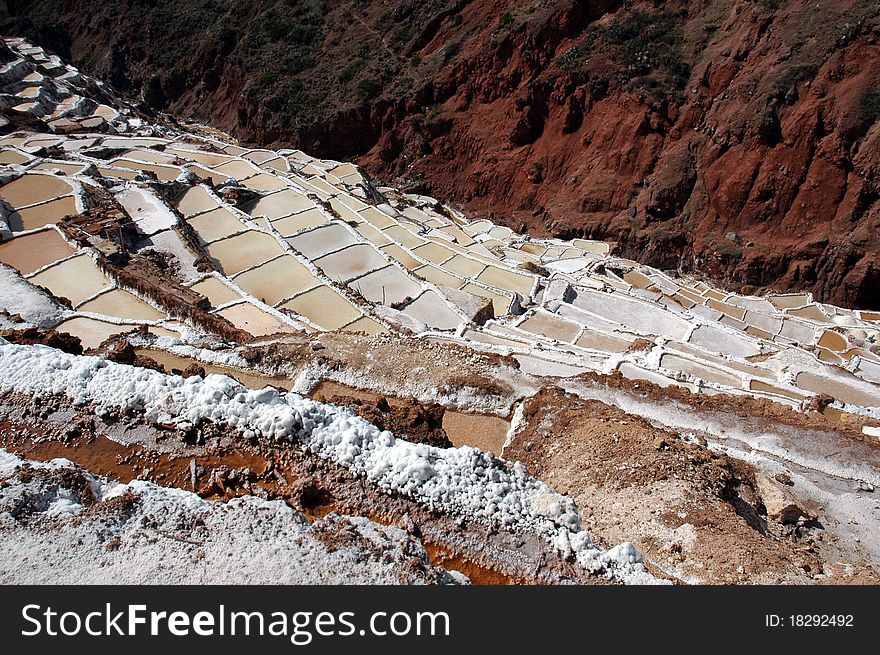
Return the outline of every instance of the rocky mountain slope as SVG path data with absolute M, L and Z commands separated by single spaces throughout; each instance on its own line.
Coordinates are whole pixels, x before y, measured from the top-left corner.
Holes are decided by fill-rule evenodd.
M 517 229 L 543 235 L 601 238 L 618 242 L 622 254 L 660 267 L 699 271 L 731 286 L 813 291 L 819 300 L 866 308 L 880 307 L 877 188 L 880 95 L 877 39 L 880 31 L 877 3 L 864 0 L 818 3 L 802 0 L 709 0 L 661 2 L 476 0 L 222 3 L 210 0 L 189 3 L 84 1 L 63 2 L 8 0 L 0 5 L 3 31 L 30 37 L 155 108 L 210 122 L 249 142 L 288 143 L 329 158 L 359 157 L 370 173 L 443 198 Z

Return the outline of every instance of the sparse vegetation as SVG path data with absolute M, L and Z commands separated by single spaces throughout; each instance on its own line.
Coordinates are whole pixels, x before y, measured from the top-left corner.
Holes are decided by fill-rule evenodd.
M 344 83 L 351 81 L 364 67 L 366 62 L 361 59 L 356 59 L 345 66 L 339 75 L 339 80 Z
M 532 183 L 539 184 L 543 181 L 544 168 L 542 163 L 538 161 L 531 163 L 528 174 Z
M 377 96 L 381 93 L 382 87 L 381 83 L 375 78 L 371 77 L 367 77 L 359 81 L 357 85 L 358 90 L 365 98 L 372 98 Z
M 805 64 L 796 64 L 788 67 L 784 72 L 773 84 L 773 88 L 774 94 L 781 98 L 785 96 L 791 88 L 806 81 L 811 80 L 815 77 L 819 69 L 818 65 L 811 63 Z
M 444 63 L 448 63 L 459 53 L 462 44 L 460 40 L 454 40 L 447 44 L 443 49 L 443 59 Z
M 869 130 L 880 116 L 880 90 L 872 87 L 863 91 L 852 110 L 845 118 L 845 122 L 842 126 L 841 132 L 846 142 L 851 145 L 866 135 Z
M 738 259 L 743 256 L 742 248 L 731 243 L 716 244 L 715 251 L 719 256 Z
M 682 48 L 682 26 L 683 16 L 675 10 L 665 9 L 655 12 L 636 10 L 606 25 L 596 26 L 588 30 L 582 42 L 568 49 L 557 61 L 558 67 L 573 73 L 584 69 L 593 55 L 605 57 L 616 65 L 618 81 L 629 84 L 631 88 L 642 90 L 653 101 L 662 103 L 683 91 L 690 74 L 690 64 L 686 61 Z

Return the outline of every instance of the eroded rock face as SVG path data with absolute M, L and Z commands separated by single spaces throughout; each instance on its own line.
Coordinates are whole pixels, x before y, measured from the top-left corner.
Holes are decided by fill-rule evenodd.
M 729 284 L 813 291 L 821 301 L 876 309 L 880 292 L 876 175 L 878 164 L 878 18 L 871 2 L 852 0 L 819 5 L 799 0 L 774 5 L 743 0 L 691 3 L 557 2 L 535 8 L 531 2 L 478 2 L 341 3 L 292 18 L 284 3 L 265 3 L 236 19 L 237 31 L 207 30 L 193 44 L 188 36 L 186 68 L 139 27 L 153 19 L 147 6 L 134 5 L 117 14 L 112 2 L 71 3 L 48 25 L 40 2 L 7 2 L 2 28 L 28 35 L 157 108 L 207 120 L 247 141 L 294 144 L 323 157 L 348 158 L 358 155 L 372 174 L 433 194 L 533 234 L 594 237 L 617 241 L 623 254 L 660 267 L 695 268 Z M 202 8 L 198 4 L 163 14 L 172 40 Z M 734 230 L 743 243 L 729 244 L 723 236 Z M 352 62 L 341 74 L 337 60 Z M 210 15 L 219 27 L 225 17 Z M 262 57 L 272 65 L 252 65 Z

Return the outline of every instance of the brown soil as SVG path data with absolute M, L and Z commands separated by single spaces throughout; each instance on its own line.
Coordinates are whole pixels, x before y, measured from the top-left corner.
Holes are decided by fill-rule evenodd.
M 784 525 L 768 518 L 751 466 L 685 441 L 640 419 L 597 401 L 582 400 L 554 388 L 546 388 L 525 403 L 523 425 L 506 452 L 507 457 L 525 462 L 530 472 L 578 502 L 588 531 L 604 546 L 628 539 L 644 552 L 650 565 L 686 580 L 696 579 L 709 583 L 807 583 L 818 573 L 833 574 L 836 582 L 852 582 L 825 552 L 836 536 L 808 520 Z M 879 580 L 873 571 L 864 570 L 866 578 Z
M 55 411 L 70 411 L 64 403 L 49 397 L 36 406 L 25 398 L 6 395 L 1 401 L 7 417 L 0 424 L 0 447 L 30 459 L 44 461 L 61 456 L 95 473 L 124 483 L 136 478 L 192 491 L 192 460 L 196 460 L 196 492 L 206 499 L 226 500 L 246 494 L 269 499 L 282 499 L 313 522 L 332 512 L 366 517 L 383 524 L 396 525 L 418 536 L 440 564 L 461 565 L 477 584 L 535 583 L 544 584 L 570 579 L 583 583 L 602 582 L 573 568 L 553 555 L 547 546 L 528 537 L 509 536 L 430 511 L 402 497 L 387 495 L 370 487 L 344 469 L 302 453 L 296 445 L 263 445 L 230 438 L 229 431 L 210 424 L 201 426 L 196 454 L 179 455 L 167 452 L 169 445 L 180 441 L 178 448 L 192 450 L 191 436 L 159 428 L 163 452 L 152 446 L 124 446 L 107 438 L 87 410 L 60 421 L 52 418 Z
M 319 387 L 312 396 L 313 399 L 351 408 L 355 413 L 383 430 L 388 430 L 409 441 L 445 448 L 453 446 L 443 428 L 443 419 L 446 409 L 438 404 L 426 405 L 412 399 L 402 399 L 392 405 L 384 395 L 373 401 L 349 396 L 332 394 L 327 395 Z
M 0 330 L 0 337 L 12 343 L 27 345 L 42 344 L 75 355 L 80 355 L 84 352 L 79 337 L 56 332 L 52 329 L 31 327 L 23 329 L 8 329 Z
M 651 400 L 676 402 L 694 411 L 726 413 L 737 416 L 764 419 L 769 424 L 781 425 L 805 429 L 822 429 L 832 431 L 842 436 L 874 446 L 880 447 L 880 441 L 861 432 L 863 425 L 880 425 L 877 420 L 824 407 L 819 411 L 811 410 L 803 413 L 771 400 L 721 394 L 713 395 L 692 393 L 689 389 L 672 385 L 665 388 L 647 381 L 636 381 L 626 378 L 618 372 L 608 375 L 589 372 L 578 375 L 578 380 L 589 386 L 623 390 L 635 396 Z

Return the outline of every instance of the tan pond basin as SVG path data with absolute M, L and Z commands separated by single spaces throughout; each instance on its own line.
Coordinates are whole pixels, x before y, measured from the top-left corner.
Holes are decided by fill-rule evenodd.
M 294 215 L 272 221 L 271 223 L 272 227 L 285 237 L 294 235 L 301 230 L 325 224 L 329 221 L 328 217 L 316 209 L 310 209 Z
M 165 164 L 172 164 L 174 160 L 174 157 L 154 150 L 134 149 L 124 153 L 124 158 L 138 161 Z
M 113 169 L 101 166 L 96 166 L 97 170 L 102 177 L 129 180 L 133 180 L 137 177 L 138 173 L 137 171 L 124 169 Z
M 144 171 L 154 173 L 159 181 L 169 182 L 175 180 L 182 172 L 181 168 L 147 162 L 142 162 L 126 159 L 115 159 L 110 162 L 111 165 L 121 168 L 138 171 Z
M 347 285 L 372 302 L 388 305 L 401 302 L 408 297 L 415 298 L 422 293 L 422 287 L 394 266 L 388 265 L 383 268 L 352 281 Z
M 29 162 L 34 158 L 14 150 L 4 150 L 0 152 L 0 164 L 22 165 Z
M 609 335 L 593 330 L 586 330 L 577 341 L 576 345 L 582 348 L 590 349 L 608 353 L 624 353 L 634 341 L 627 339 Z
M 367 207 L 359 212 L 362 217 L 373 226 L 381 230 L 381 229 L 397 224 L 394 220 L 374 207 Z
M 332 196 L 340 192 L 339 188 L 318 177 L 314 177 L 307 180 L 311 185 L 329 196 Z
M 404 308 L 403 312 L 430 327 L 442 330 L 455 330 L 464 320 L 453 312 L 440 296 L 432 291 L 426 291 Z
M 84 317 L 76 317 L 60 323 L 54 330 L 78 337 L 81 341 L 84 349 L 95 348 L 112 336 L 133 330 L 140 326 L 132 324 L 124 324 L 120 325 Z
M 16 269 L 23 275 L 28 275 L 46 265 L 74 254 L 75 250 L 53 229 L 48 229 L 40 232 L 18 237 L 0 244 L 0 261 Z
M 251 230 L 238 235 L 217 241 L 206 246 L 206 250 L 211 257 L 217 261 L 223 273 L 227 275 L 234 275 L 244 270 L 278 256 L 284 252 L 281 246 L 275 238 L 259 231 Z
M 256 164 L 260 165 L 264 162 L 277 157 L 277 153 L 274 151 L 266 149 L 255 149 L 242 154 L 242 158 L 246 159 Z
M 382 251 L 387 255 L 401 264 L 405 268 L 411 271 L 414 271 L 425 265 L 418 260 L 401 247 L 394 243 L 382 247 Z M 461 280 L 458 280 L 452 288 L 458 288 L 461 284 Z M 427 275 L 422 275 L 425 279 L 429 279 Z M 436 282 L 434 284 L 440 284 Z M 451 286 L 447 284 L 446 286 Z
M 229 176 L 222 174 L 200 165 L 191 163 L 184 166 L 195 174 L 195 175 L 204 180 L 209 180 L 212 185 L 216 185 L 221 184 L 230 179 Z
M 291 333 L 296 331 L 275 317 L 248 302 L 243 302 L 216 312 L 227 319 L 236 327 L 247 332 L 256 337 L 279 333 Z
M 300 292 L 318 285 L 320 281 L 312 275 L 311 271 L 294 257 L 289 255 L 285 255 L 240 274 L 234 278 L 235 283 L 252 296 L 269 305 L 273 305 Z
M 207 297 L 211 304 L 215 308 L 235 300 L 241 299 L 241 295 L 216 278 L 209 277 L 202 281 L 192 285 L 191 289 Z
M 411 271 L 415 271 L 424 265 L 417 260 L 413 257 L 405 250 L 395 244 L 388 244 L 380 248 L 387 255 Z
M 471 294 L 490 299 L 492 302 L 495 316 L 501 316 L 508 313 L 511 303 L 511 299 L 505 296 L 488 290 L 475 284 L 467 283 L 460 289 Z
M 107 148 L 150 148 L 167 143 L 167 139 L 155 138 L 142 138 L 112 137 L 103 140 L 102 145 Z
M 259 173 L 259 174 L 241 181 L 240 184 L 245 187 L 259 191 L 274 191 L 283 189 L 287 186 L 284 181 L 273 175 L 265 173 Z
M 72 186 L 57 176 L 37 174 L 26 174 L 0 188 L 0 198 L 14 209 L 16 209 L 37 203 L 43 202 L 69 194 L 73 191 Z
M 384 233 L 390 237 L 393 241 L 410 249 L 415 248 L 425 243 L 424 240 L 418 237 L 410 231 L 399 225 L 393 225 L 383 230 Z
M 776 386 L 763 381 L 754 379 L 749 382 L 749 390 L 779 395 L 799 402 L 807 398 L 807 396 L 792 391 L 788 389 Z
M 220 207 L 217 202 L 203 186 L 195 186 L 189 188 L 176 199 L 175 205 L 179 211 L 184 217 L 188 217 Z
M 451 258 L 456 254 L 453 251 L 446 247 L 437 243 L 429 242 L 413 250 L 413 253 L 419 257 L 432 263 L 439 264 Z
M 286 173 L 290 170 L 286 160 L 282 157 L 276 156 L 259 164 L 262 168 L 274 171 L 280 173 Z
M 347 222 L 361 223 L 361 224 L 365 223 L 364 219 L 347 203 L 343 202 L 341 198 L 338 196 L 330 199 L 329 203 L 332 209 L 338 213 L 341 219 Z
M 446 287 L 452 289 L 457 289 L 462 286 L 463 280 L 457 278 L 443 270 L 433 265 L 426 265 L 419 268 L 416 268 L 414 272 L 428 281 L 439 286 Z
M 256 201 L 242 207 L 245 212 L 252 216 L 262 216 L 272 220 L 293 214 L 314 207 L 314 203 L 305 196 L 292 190 L 288 189 L 264 196 Z
M 165 149 L 165 152 L 178 156 L 187 161 L 197 162 L 204 166 L 215 167 L 233 160 L 230 156 L 221 154 L 186 149 L 170 146 Z
M 518 325 L 519 329 L 561 341 L 570 343 L 577 337 L 581 330 L 581 326 L 573 322 L 548 314 L 540 313 L 536 313 Z
M 29 140 L 28 137 L 14 136 L 7 136 L 0 138 L 0 145 L 17 147 L 25 144 Z
M 330 173 L 339 178 L 340 178 L 354 174 L 358 174 L 358 171 L 355 165 L 350 163 L 344 163 L 335 167 L 329 171 Z
M 372 335 L 389 332 L 387 328 L 371 318 L 366 316 L 364 316 L 343 327 L 342 329 L 351 332 L 362 332 L 368 335 Z
M 260 172 L 254 165 L 248 162 L 240 160 L 231 160 L 217 166 L 211 167 L 215 170 L 235 178 L 240 181 L 252 176 Z
M 202 362 L 192 358 L 180 356 L 166 351 L 149 348 L 138 348 L 135 352 L 139 355 L 150 358 L 163 366 L 169 373 L 185 371 L 189 366 L 195 364 L 204 368 L 206 374 L 219 374 L 234 378 L 247 388 L 254 389 L 261 389 L 267 386 L 273 386 L 280 389 L 288 390 L 292 389 L 293 381 L 285 376 L 264 376 L 256 373 L 243 371 L 239 369 Z
M 77 307 L 77 311 L 96 313 L 118 318 L 138 320 L 149 320 L 153 321 L 165 318 L 165 313 L 158 310 L 129 292 L 121 289 L 112 289 Z
M 89 130 L 93 130 L 103 125 L 106 121 L 105 117 L 97 116 L 92 116 L 90 117 L 84 118 L 79 121 L 79 124 L 81 128 Z
M 359 317 L 362 313 L 356 307 L 334 290 L 326 285 L 322 285 L 280 305 L 278 309 L 288 309 L 307 318 L 315 324 L 326 330 L 336 330 L 350 323 Z
M 497 455 L 501 454 L 511 424 L 508 420 L 497 416 L 466 413 L 446 408 L 443 418 L 442 426 L 452 444 L 456 447 L 469 446 Z M 322 381 L 308 394 L 310 398 L 319 399 L 332 403 L 334 399 L 343 397 L 354 398 L 367 403 L 375 403 L 384 396 L 391 407 L 401 407 L 406 403 L 400 398 L 357 388 L 331 381 Z
M 847 350 L 848 346 L 848 342 L 845 336 L 837 332 L 829 330 L 825 330 L 818 341 L 817 345 L 833 351 L 840 352 Z
M 809 303 L 810 300 L 807 294 L 782 294 L 780 295 L 773 295 L 767 296 L 767 300 L 775 307 L 779 309 L 792 309 L 803 306 Z
M 485 268 L 485 264 L 460 255 L 457 255 L 443 264 L 441 269 L 470 278 L 475 278 Z
M 733 375 L 709 365 L 702 364 L 680 356 L 667 353 L 662 355 L 660 362 L 660 366 L 664 368 L 685 373 L 702 379 L 711 382 L 735 388 L 742 388 L 742 382 L 739 378 Z
M 868 393 L 858 388 L 851 386 L 846 381 L 833 379 L 817 375 L 808 371 L 798 373 L 795 384 L 798 388 L 818 394 L 827 394 L 844 403 L 864 407 L 880 407 L 880 391 L 873 393 Z
M 388 265 L 387 261 L 377 252 L 373 246 L 364 244 L 357 244 L 315 260 L 315 264 L 321 268 L 325 274 L 337 281 L 344 281 Z
M 209 243 L 236 233 L 245 230 L 246 226 L 233 214 L 224 207 L 217 208 L 201 214 L 185 219 L 196 232 L 204 243 Z
M 71 301 L 75 306 L 106 288 L 110 286 L 110 282 L 88 255 L 83 254 L 50 267 L 30 278 L 31 283 L 48 288 L 57 297 L 64 297 Z
M 385 248 L 390 247 L 394 245 L 389 237 L 368 223 L 361 220 L 354 228 L 357 232 L 367 240 L 375 245 Z M 397 246 L 396 246 L 402 254 L 404 251 Z
M 341 248 L 359 243 L 359 239 L 341 224 L 336 221 L 325 226 L 301 234 L 288 240 L 290 245 L 310 259 L 316 259 L 330 252 Z
M 825 322 L 829 321 L 829 318 L 818 306 L 811 304 L 804 307 L 788 310 L 787 313 L 792 316 L 803 318 L 820 322 Z
M 296 175 L 289 176 L 291 180 L 307 193 L 317 195 L 321 200 L 326 200 L 332 196 L 320 188 L 316 186 Z
M 12 232 L 33 230 L 56 223 L 66 216 L 73 216 L 79 214 L 75 198 L 71 196 L 66 196 L 36 206 L 18 210 L 8 216 L 7 220 Z
M 34 166 L 28 170 L 35 171 L 42 171 L 54 173 L 56 171 L 61 171 L 66 175 L 71 176 L 80 173 L 86 167 L 82 164 L 77 164 L 65 162 L 44 161 Z

